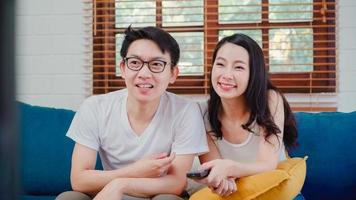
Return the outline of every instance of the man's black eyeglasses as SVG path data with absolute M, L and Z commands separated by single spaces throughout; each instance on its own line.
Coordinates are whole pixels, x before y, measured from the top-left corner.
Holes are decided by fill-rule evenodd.
M 146 62 L 150 71 L 154 73 L 159 73 L 163 72 L 167 63 L 166 61 L 158 60 L 156 60 L 144 61 L 139 58 L 135 57 L 125 57 L 124 60 L 128 68 L 134 71 L 140 71 Z

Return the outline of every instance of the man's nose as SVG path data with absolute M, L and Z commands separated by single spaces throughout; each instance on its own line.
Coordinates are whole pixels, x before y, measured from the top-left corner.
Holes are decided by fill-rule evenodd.
M 152 74 L 150 70 L 149 71 L 148 63 L 144 63 L 142 68 L 139 70 L 138 75 L 140 77 L 150 77 Z

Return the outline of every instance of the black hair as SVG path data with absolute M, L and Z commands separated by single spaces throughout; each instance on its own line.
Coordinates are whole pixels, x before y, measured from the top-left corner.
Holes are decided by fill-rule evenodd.
M 268 95 L 268 90 L 274 90 L 282 97 L 283 101 L 285 118 L 284 120 L 283 141 L 287 150 L 289 150 L 297 145 L 297 131 L 295 118 L 287 101 L 283 94 L 272 84 L 268 76 L 267 70 L 265 66 L 264 56 L 261 48 L 253 39 L 243 34 L 235 34 L 224 38 L 218 42 L 213 54 L 212 65 L 214 65 L 218 50 L 226 43 L 231 43 L 243 47 L 248 52 L 249 56 L 250 76 L 244 96 L 251 113 L 247 123 L 242 125 L 242 128 L 251 132 L 254 121 L 266 131 L 265 140 L 268 141 L 268 138 L 272 135 L 278 137 L 278 135 L 281 131 L 274 122 L 268 103 L 269 100 Z M 210 92 L 210 97 L 208 105 L 209 119 L 211 125 L 218 139 L 222 139 L 221 123 L 218 117 L 221 110 L 221 99 L 214 89 L 211 83 Z M 210 84 L 211 82 L 211 74 L 210 76 Z
M 168 52 L 170 56 L 172 65 L 171 66 L 173 67 L 177 65 L 179 60 L 180 54 L 180 49 L 178 44 L 176 40 L 167 32 L 157 27 L 147 27 L 136 30 L 135 30 L 129 26 L 125 31 L 125 35 L 120 52 L 120 54 L 122 58 L 126 57 L 129 47 L 134 41 L 141 39 L 145 39 L 150 40 L 157 44 L 160 49 L 163 53 Z

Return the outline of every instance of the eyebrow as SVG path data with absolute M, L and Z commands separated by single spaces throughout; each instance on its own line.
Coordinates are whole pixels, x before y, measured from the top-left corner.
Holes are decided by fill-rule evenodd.
M 148 61 L 157 60 L 166 61 L 166 59 L 162 57 L 152 57 L 154 58 L 150 58 Z M 147 61 L 145 60 L 143 59 L 139 56 L 134 54 L 126 57 L 135 57 L 140 59 L 144 61 Z
M 248 64 L 244 62 L 245 61 L 239 60 L 235 60 L 234 63 L 237 63 Z M 226 59 L 222 57 L 219 57 L 215 59 L 218 60 L 220 59 L 226 61 Z

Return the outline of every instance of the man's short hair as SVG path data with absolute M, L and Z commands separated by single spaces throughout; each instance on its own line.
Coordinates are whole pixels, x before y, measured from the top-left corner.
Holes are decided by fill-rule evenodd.
M 171 66 L 173 67 L 177 65 L 179 60 L 180 54 L 180 49 L 178 44 L 176 40 L 167 32 L 157 27 L 147 27 L 135 30 L 129 26 L 125 31 L 125 37 L 123 41 L 120 53 L 121 57 L 124 58 L 126 57 L 129 47 L 134 41 L 141 39 L 145 39 L 150 40 L 157 44 L 160 49 L 161 49 L 162 53 L 168 52 L 170 56 L 172 65 Z

